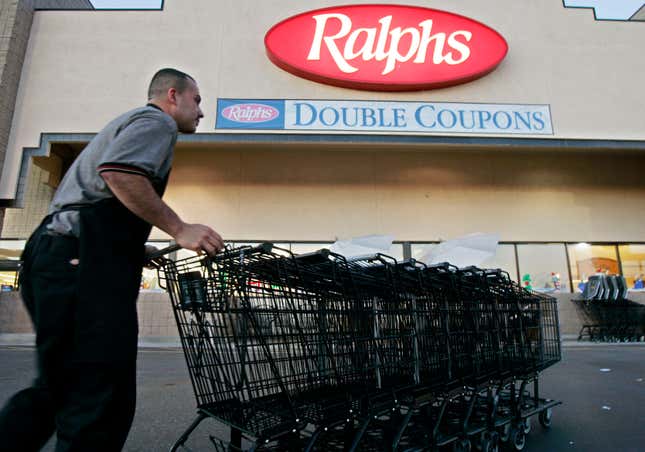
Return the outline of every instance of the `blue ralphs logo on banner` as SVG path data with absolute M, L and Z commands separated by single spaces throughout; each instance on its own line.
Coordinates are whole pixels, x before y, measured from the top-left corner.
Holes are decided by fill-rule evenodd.
M 216 129 L 262 129 L 267 130 L 284 129 L 285 125 L 284 120 L 285 104 L 283 100 L 262 100 L 240 99 L 218 99 L 217 110 Z

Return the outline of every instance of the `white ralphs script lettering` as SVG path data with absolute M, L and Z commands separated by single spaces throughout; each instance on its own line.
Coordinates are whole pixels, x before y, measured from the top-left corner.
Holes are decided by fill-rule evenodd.
M 412 62 L 418 64 L 425 64 L 430 50 L 432 64 L 438 65 L 444 63 L 450 65 L 459 65 L 470 58 L 470 48 L 467 43 L 472 40 L 472 32 L 465 30 L 456 30 L 449 34 L 442 32 L 432 33 L 433 19 L 428 19 L 420 22 L 417 27 L 402 28 L 398 27 L 392 28 L 392 16 L 388 15 L 378 20 L 379 25 L 373 28 L 353 28 L 352 19 L 346 15 L 339 13 L 313 15 L 316 25 L 312 44 L 307 59 L 311 61 L 320 61 L 323 44 L 329 52 L 338 68 L 345 73 L 354 73 L 360 69 L 351 63 L 360 58 L 364 61 L 385 61 L 382 76 L 394 71 L 398 63 Z M 339 41 L 347 38 L 341 50 Z M 407 40 L 410 45 L 403 45 Z M 328 26 L 335 23 L 336 27 Z M 334 31 L 339 24 L 340 28 Z

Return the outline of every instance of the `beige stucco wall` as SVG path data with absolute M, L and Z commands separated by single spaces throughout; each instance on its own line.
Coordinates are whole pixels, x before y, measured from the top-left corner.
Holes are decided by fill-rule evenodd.
M 0 97 L 0 174 L 3 170 L 9 137 L 12 129 L 12 122 L 15 102 L 21 76 L 23 62 L 30 34 L 34 8 L 61 9 L 94 9 L 89 0 L 1 0 L 0 5 L 0 93 L 2 93 Z M 3 224 L 4 209 L 0 206 L 0 228 Z
M 213 226 L 228 240 L 329 240 L 367 234 L 393 234 L 397 240 L 439 240 L 473 232 L 499 232 L 503 241 L 645 241 L 645 209 L 641 208 L 645 193 L 645 183 L 642 172 L 645 167 L 645 154 L 625 153 L 590 157 L 580 153 L 559 151 L 552 152 L 439 149 L 404 151 L 383 146 L 376 149 L 341 147 L 332 151 L 322 145 L 311 145 L 284 147 L 240 146 L 237 150 L 220 147 L 180 146 L 176 153 L 173 172 L 165 199 L 188 221 L 204 222 Z M 163 236 L 155 231 L 156 239 Z
M 337 146 L 333 151 L 324 145 L 180 145 L 176 151 L 174 167 L 165 199 L 186 221 L 210 224 L 228 240 L 313 240 L 326 241 L 373 233 L 393 234 L 396 240 L 441 240 L 472 232 L 499 232 L 503 241 L 602 241 L 645 242 L 645 209 L 641 208 L 645 193 L 645 153 L 608 151 L 591 156 L 584 152 L 484 149 L 476 151 L 453 148 L 424 146 L 414 150 L 394 149 L 390 146 Z M 2 237 L 26 238 L 41 220 L 53 191 L 47 184 L 47 173 L 34 164 L 25 195 L 25 208 L 8 210 Z M 161 231 L 153 230 L 152 239 L 167 238 Z
M 281 0 L 260 3 L 250 0 L 167 0 L 163 11 L 132 12 L 40 11 L 35 14 L 16 105 L 6 163 L 0 184 L 0 198 L 14 198 L 23 147 L 37 146 L 41 132 L 96 132 L 114 115 L 145 102 L 144 93 L 148 80 L 158 67 L 175 66 L 195 74 L 202 87 L 206 117 L 198 131 L 213 132 L 216 97 L 362 99 L 389 99 L 505 103 L 533 103 L 550 104 L 556 138 L 645 140 L 643 118 L 645 99 L 641 78 L 645 70 L 645 59 L 640 57 L 645 36 L 645 26 L 637 22 L 595 21 L 590 10 L 564 9 L 560 0 L 520 2 L 508 0 L 494 2 L 437 0 L 430 6 L 465 15 L 488 24 L 504 35 L 510 46 L 508 57 L 494 73 L 472 83 L 434 91 L 398 94 L 382 94 L 341 89 L 318 84 L 290 75 L 272 65 L 264 54 L 263 36 L 270 26 L 292 14 L 339 3 L 321 0 L 306 3 Z M 393 2 L 428 6 L 427 2 L 416 0 Z
M 2 238 L 15 238 L 24 239 L 28 237 L 31 233 L 40 223 L 47 212 L 55 190 L 47 183 L 49 178 L 49 173 L 36 165 L 31 164 L 24 196 L 24 207 L 20 208 L 7 208 L 5 214 L 5 221 L 2 230 Z
M 14 105 L 21 75 L 21 69 L 28 41 L 33 13 L 33 0 L 3 0 L 0 4 L 0 140 L 0 171 L 2 170 L 8 148 L 7 146 L 12 129 L 12 117 L 14 109 Z M 14 160 L 12 155 L 9 160 Z M 10 150 L 8 154 L 14 154 Z

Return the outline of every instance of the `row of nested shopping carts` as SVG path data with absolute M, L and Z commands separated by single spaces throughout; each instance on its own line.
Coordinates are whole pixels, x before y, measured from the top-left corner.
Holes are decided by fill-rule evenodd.
M 459 269 L 447 264 L 427 266 L 413 260 L 401 261 L 382 255 L 350 260 L 324 249 L 312 254 L 296 255 L 267 243 L 259 246 L 228 249 L 214 257 L 197 256 L 177 261 L 165 260 L 158 272 L 170 295 L 197 404 L 197 417 L 170 450 L 187 449 L 187 439 L 206 417 L 218 422 L 217 434 L 208 435 L 215 451 L 402 451 L 443 449 L 495 451 L 504 442 L 517 450 L 523 449 L 534 415 L 545 428 L 551 425 L 552 408 L 561 402 L 540 397 L 538 373 L 561 359 L 556 300 L 524 289 L 499 270 Z
M 628 291 L 626 282 L 624 277 L 620 275 L 610 275 L 598 274 L 589 277 L 580 298 L 573 299 L 583 323 L 578 336 L 578 341 L 586 337 L 591 341 L 614 342 L 628 342 L 645 341 L 645 306 L 628 299 Z

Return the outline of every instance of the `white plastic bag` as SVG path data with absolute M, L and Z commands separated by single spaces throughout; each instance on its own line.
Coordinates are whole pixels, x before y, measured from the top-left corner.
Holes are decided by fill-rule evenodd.
M 449 263 L 460 268 L 471 266 L 479 266 L 487 259 L 495 256 L 497 246 L 500 236 L 497 234 L 473 233 L 465 236 L 442 242 L 438 245 L 427 247 L 427 250 L 422 251 L 418 260 L 429 265 L 445 262 Z
M 340 240 L 331 245 L 329 249 L 333 252 L 344 256 L 349 259 L 353 259 L 363 257 L 371 257 L 378 253 L 387 254 L 391 248 L 394 237 L 390 235 L 370 235 L 348 239 L 350 240 Z

